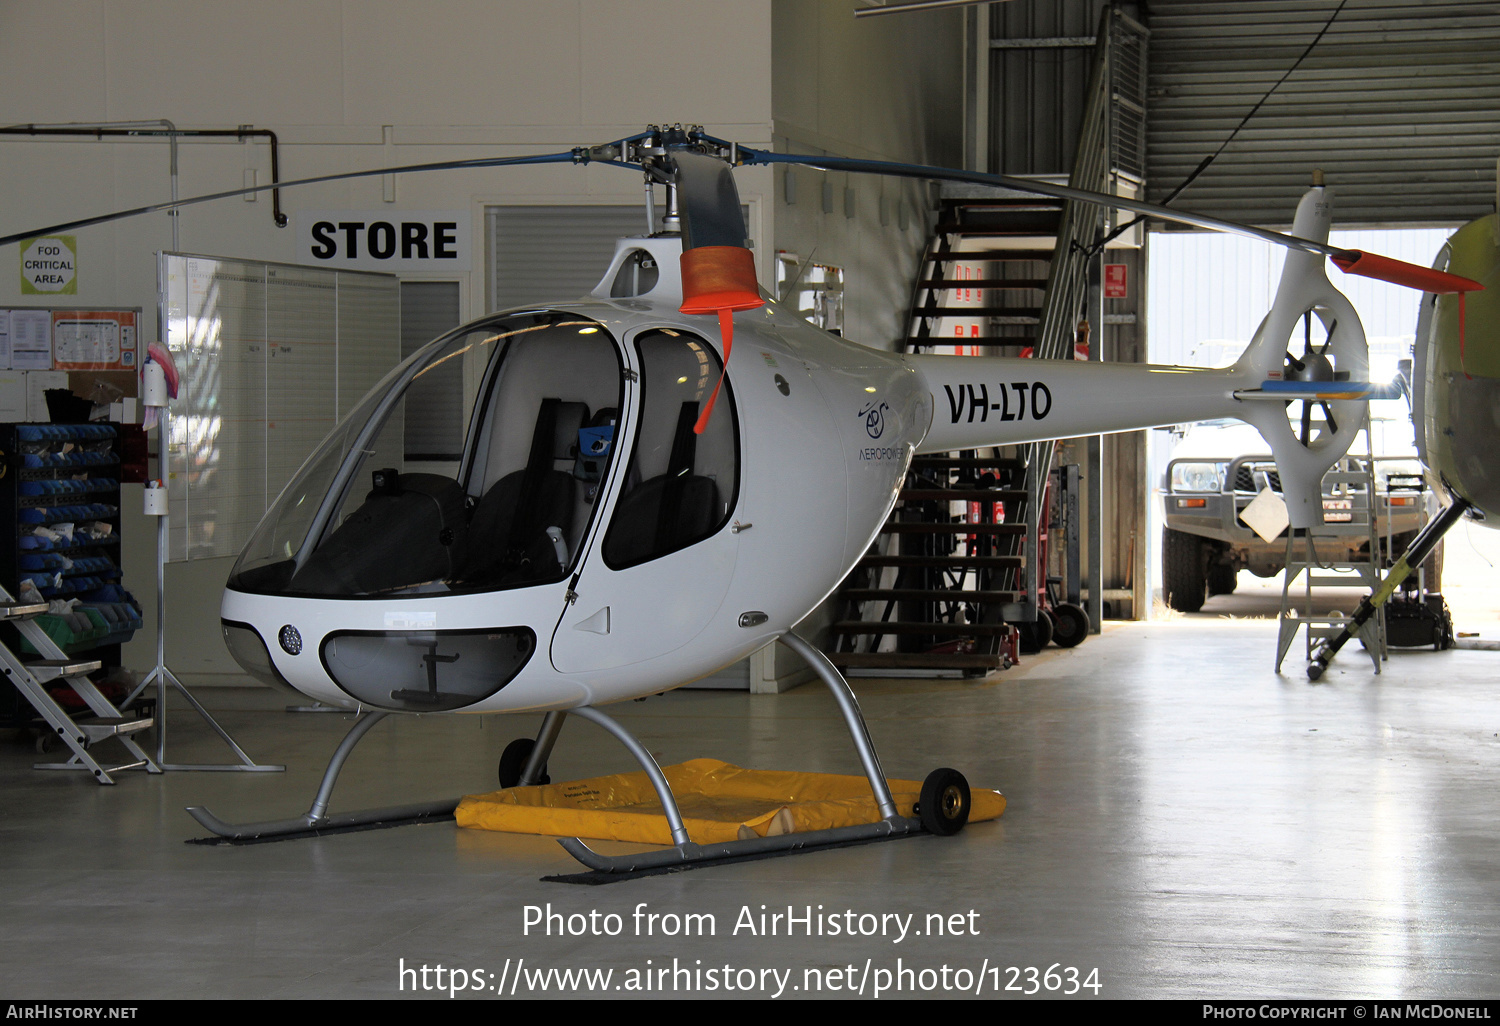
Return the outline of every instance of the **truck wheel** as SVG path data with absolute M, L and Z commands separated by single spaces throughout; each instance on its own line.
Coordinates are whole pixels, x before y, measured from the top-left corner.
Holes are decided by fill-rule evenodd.
M 1203 538 L 1166 528 L 1163 537 L 1163 581 L 1168 607 L 1181 612 L 1198 612 L 1206 599 L 1207 568 Z
M 1223 564 L 1215 562 L 1208 567 L 1207 584 L 1209 595 L 1225 595 L 1232 594 L 1237 588 L 1237 571 L 1233 564 Z

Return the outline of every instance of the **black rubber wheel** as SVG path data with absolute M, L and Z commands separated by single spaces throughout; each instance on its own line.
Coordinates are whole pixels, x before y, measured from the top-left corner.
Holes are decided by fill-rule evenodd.
M 1048 611 L 1038 609 L 1036 622 L 1021 622 L 1014 624 L 1019 633 L 1019 651 L 1023 654 L 1037 654 L 1051 642 L 1054 632 L 1054 623 Z
M 951 768 L 940 768 L 931 772 L 924 780 L 917 805 L 915 810 L 925 830 L 936 835 L 952 835 L 961 830 L 968 821 L 971 802 L 970 786 L 963 774 Z
M 1232 594 L 1237 588 L 1237 571 L 1232 564 L 1223 564 L 1215 562 L 1209 565 L 1207 575 L 1207 582 L 1208 594 L 1212 596 Z
M 1072 648 L 1086 640 L 1090 630 L 1090 622 L 1086 611 L 1081 607 L 1071 603 L 1060 603 L 1052 607 L 1051 611 L 1054 622 L 1052 642 L 1062 648 Z
M 499 762 L 498 773 L 499 781 L 502 788 L 510 788 L 518 785 L 535 745 L 534 738 L 518 738 L 509 743 L 503 752 Z M 536 783 L 541 784 L 551 783 L 544 764 L 541 777 Z
M 1181 612 L 1198 612 L 1206 599 L 1207 566 L 1203 539 L 1196 536 L 1166 528 L 1163 533 L 1163 548 L 1162 553 L 1164 590 L 1168 607 Z

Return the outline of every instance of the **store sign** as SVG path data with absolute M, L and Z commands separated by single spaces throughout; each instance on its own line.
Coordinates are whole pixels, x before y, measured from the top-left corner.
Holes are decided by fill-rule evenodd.
M 22 295 L 77 295 L 76 254 L 76 237 L 71 235 L 55 235 L 33 238 L 22 247 L 20 255 L 20 281 Z
M 409 211 L 388 209 L 371 211 L 306 211 L 297 213 L 298 263 L 346 269 L 393 272 L 412 271 L 469 271 L 472 265 L 472 236 L 468 211 Z

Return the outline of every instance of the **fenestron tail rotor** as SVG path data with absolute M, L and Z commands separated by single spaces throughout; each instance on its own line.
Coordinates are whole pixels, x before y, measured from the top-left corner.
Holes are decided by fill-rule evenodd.
M 1315 321 L 1321 325 L 1322 317 L 1318 311 L 1310 309 L 1303 313 L 1303 345 L 1300 359 L 1287 349 L 1282 380 L 1288 382 L 1321 383 L 1348 382 L 1352 376 L 1349 370 L 1336 370 L 1330 350 L 1334 343 L 1339 321 L 1333 316 L 1326 326 L 1325 338 L 1320 346 L 1313 342 L 1313 325 Z M 1312 445 L 1317 437 L 1313 433 L 1313 413 L 1315 408 L 1322 412 L 1324 424 L 1328 433 L 1335 434 L 1339 431 L 1338 421 L 1328 401 L 1322 398 L 1294 398 L 1285 401 L 1291 421 L 1298 425 L 1297 432 L 1298 441 L 1305 447 Z

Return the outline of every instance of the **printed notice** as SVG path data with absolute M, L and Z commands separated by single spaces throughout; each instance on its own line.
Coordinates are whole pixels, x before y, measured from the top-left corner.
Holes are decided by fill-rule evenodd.
M 48 310 L 12 310 L 10 318 L 10 368 L 17 370 L 48 370 L 52 369 L 51 331 L 52 317 Z

